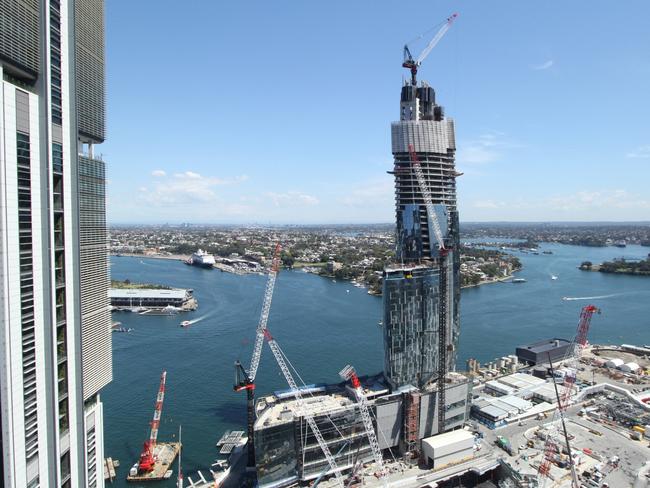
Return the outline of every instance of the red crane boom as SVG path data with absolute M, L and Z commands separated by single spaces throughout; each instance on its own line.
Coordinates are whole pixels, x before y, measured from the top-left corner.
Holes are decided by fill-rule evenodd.
M 559 419 L 564 425 L 564 412 L 568 406 L 571 394 L 575 386 L 578 363 L 582 352 L 582 348 L 587 344 L 587 337 L 592 317 L 594 313 L 600 313 L 600 311 L 595 305 L 588 305 L 582 308 L 575 336 L 567 351 L 567 353 L 562 363 L 568 361 L 573 364 L 573 368 L 568 368 L 563 381 L 563 385 L 564 389 L 562 395 L 556 390 L 558 401 L 558 407 L 554 416 L 554 420 Z M 559 440 L 549 432 L 547 436 L 544 452 L 544 456 L 538 470 L 538 483 L 539 487 L 543 488 L 545 483 L 545 479 L 550 476 L 550 470 L 551 464 L 557 453 L 560 452 L 559 445 Z M 571 470 L 572 476 L 572 488 L 577 488 L 579 485 L 569 443 L 569 439 L 565 432 L 565 437 Z
M 143 472 L 149 472 L 153 470 L 155 465 L 156 457 L 154 452 L 157 441 L 158 430 L 160 422 L 164 398 L 167 371 L 163 371 L 161 375 L 161 379 L 154 410 L 153 418 L 150 424 L 151 428 L 149 439 L 145 441 L 138 465 L 138 469 Z

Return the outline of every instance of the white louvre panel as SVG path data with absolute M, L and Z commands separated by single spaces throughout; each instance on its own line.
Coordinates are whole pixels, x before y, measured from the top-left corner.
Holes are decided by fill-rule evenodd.
M 415 121 L 403 121 L 392 123 L 391 128 L 392 150 L 393 154 L 400 153 L 408 153 L 408 145 L 413 145 L 416 152 L 421 153 L 431 153 L 446 154 L 450 151 L 455 150 L 454 126 L 452 119 L 448 119 L 440 121 L 427 120 Z

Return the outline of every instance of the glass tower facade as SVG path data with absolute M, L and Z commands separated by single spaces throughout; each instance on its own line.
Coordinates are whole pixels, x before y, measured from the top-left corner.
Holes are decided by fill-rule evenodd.
M 437 379 L 437 363 L 441 348 L 445 348 L 447 355 L 447 369 L 453 371 L 460 327 L 459 319 L 460 277 L 458 218 L 456 202 L 455 136 L 453 120 L 445 117 L 443 108 L 435 103 L 435 91 L 424 82 L 415 87 L 407 81 L 402 88 L 400 103 L 400 120 L 391 124 L 392 151 L 394 158 L 393 174 L 395 179 L 396 213 L 396 263 L 385 268 L 383 289 L 384 311 L 384 374 L 393 388 L 411 385 L 420 388 Z M 451 250 L 447 259 L 447 296 L 440 295 L 439 245 L 432 232 L 432 225 L 418 181 L 412 167 L 410 148 L 416 153 L 433 199 L 434 209 L 445 240 L 445 247 Z M 443 299 L 447 306 L 447 324 L 439 324 L 439 310 Z M 447 344 L 439 344 L 438 332 L 441 326 L 446 328 Z

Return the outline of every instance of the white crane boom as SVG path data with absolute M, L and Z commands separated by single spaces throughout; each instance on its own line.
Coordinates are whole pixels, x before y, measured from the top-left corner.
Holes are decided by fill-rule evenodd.
M 419 66 L 429 54 L 450 28 L 453 22 L 458 15 L 456 12 L 449 17 L 441 28 L 436 34 L 424 50 L 422 51 L 417 60 L 416 63 Z
M 416 175 L 428 215 L 432 223 L 434 234 L 440 249 L 444 251 L 445 247 L 444 240 L 440 225 L 434 207 L 431 193 L 425 178 L 420 164 L 417 158 L 413 145 L 409 145 L 409 152 L 412 166 Z
M 404 57 L 402 66 L 409 69 L 411 72 L 411 85 L 415 87 L 417 84 L 417 71 L 421 64 L 449 29 L 456 18 L 458 14 L 454 12 L 446 21 L 416 60 L 414 60 L 407 45 L 404 46 Z
M 264 332 L 266 329 L 269 316 L 275 283 L 279 268 L 281 245 L 277 242 L 273 257 L 271 267 L 266 285 L 261 314 L 257 329 L 253 353 L 250 366 L 248 372 L 249 381 L 253 384 L 259 366 L 264 338 Z
M 383 463 L 383 459 L 368 407 L 368 403 L 363 391 L 360 381 L 353 367 L 348 365 L 340 371 L 339 375 L 346 380 L 350 379 L 358 403 L 368 439 L 370 444 L 377 467 L 384 486 L 389 486 L 385 477 L 385 472 Z
M 345 488 L 344 480 L 336 462 L 312 415 L 305 406 L 304 400 L 300 391 L 285 361 L 279 346 L 266 328 L 264 335 L 279 366 L 295 398 L 298 408 L 297 414 L 304 417 L 312 431 L 334 474 L 340 487 Z

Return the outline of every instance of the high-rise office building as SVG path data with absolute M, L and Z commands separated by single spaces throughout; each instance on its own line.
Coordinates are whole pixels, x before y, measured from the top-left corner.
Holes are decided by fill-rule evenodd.
M 104 141 L 104 0 L 0 0 L 0 164 L 0 310 L 0 479 L 5 487 L 103 487 L 103 415 L 99 392 L 112 378 L 110 320 L 107 292 L 109 286 L 106 241 L 104 162 L 95 155 L 94 146 Z
M 453 120 L 444 117 L 443 107 L 436 104 L 434 90 L 425 83 L 415 85 L 407 81 L 401 89 L 400 120 L 391 124 L 392 148 L 394 167 L 397 224 L 396 263 L 386 268 L 383 287 L 384 313 L 384 374 L 394 389 L 410 384 L 419 388 L 437 379 L 439 353 L 443 347 L 447 355 L 447 370 L 453 370 L 459 333 L 459 317 L 460 279 L 458 216 L 456 201 L 455 137 Z M 433 200 L 436 213 L 449 253 L 447 260 L 447 296 L 441 296 L 440 289 L 439 249 L 416 175 L 413 171 L 409 147 L 416 153 Z M 439 324 L 439 310 L 443 299 L 447 306 L 447 324 Z M 447 344 L 439 344 L 439 326 L 446 327 Z

